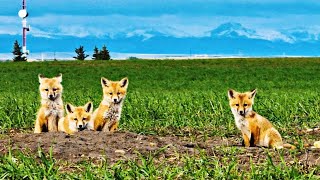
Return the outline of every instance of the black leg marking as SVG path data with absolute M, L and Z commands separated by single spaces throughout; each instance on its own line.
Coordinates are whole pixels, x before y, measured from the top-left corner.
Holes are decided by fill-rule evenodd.
M 252 133 L 251 135 L 250 142 L 250 147 L 255 147 L 254 141 L 254 137 Z

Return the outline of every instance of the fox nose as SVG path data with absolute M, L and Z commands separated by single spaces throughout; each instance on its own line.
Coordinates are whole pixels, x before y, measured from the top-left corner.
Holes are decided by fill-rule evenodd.
M 240 116 L 241 115 L 244 115 L 244 111 L 240 110 L 242 111 L 239 111 Z
M 82 128 L 83 126 L 84 125 L 79 125 L 79 128 Z
M 51 93 L 49 96 L 49 99 L 53 99 L 54 97 Z
M 117 99 L 112 100 L 115 102 L 113 103 L 117 103 Z

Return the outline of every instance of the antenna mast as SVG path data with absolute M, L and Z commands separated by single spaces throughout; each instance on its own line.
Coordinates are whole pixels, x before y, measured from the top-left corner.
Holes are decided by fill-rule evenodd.
M 19 12 L 18 14 L 21 19 L 22 17 L 22 31 L 23 29 L 22 36 L 23 43 L 22 52 L 23 52 L 25 57 L 27 58 L 28 53 L 29 55 L 29 50 L 27 50 L 26 39 L 26 34 L 28 30 L 29 32 L 30 28 L 31 27 L 27 26 L 27 22 L 26 18 L 28 17 L 28 14 L 26 6 L 26 0 L 22 0 L 22 8 Z

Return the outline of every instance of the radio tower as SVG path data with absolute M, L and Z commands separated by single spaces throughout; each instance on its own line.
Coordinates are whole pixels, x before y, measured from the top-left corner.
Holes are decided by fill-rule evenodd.
M 19 12 L 18 14 L 21 19 L 22 17 L 22 31 L 23 29 L 22 36 L 23 43 L 22 52 L 23 52 L 25 57 L 27 58 L 28 53 L 29 55 L 29 50 L 27 50 L 26 39 L 26 34 L 28 30 L 29 32 L 29 25 L 27 28 L 27 22 L 26 18 L 28 17 L 28 13 L 26 7 L 26 0 L 22 0 L 22 8 Z

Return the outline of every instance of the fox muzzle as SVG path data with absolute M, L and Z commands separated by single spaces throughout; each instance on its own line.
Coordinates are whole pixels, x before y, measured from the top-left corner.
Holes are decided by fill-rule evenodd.
M 87 125 L 78 125 L 78 130 L 81 131 L 82 131 L 87 128 Z

